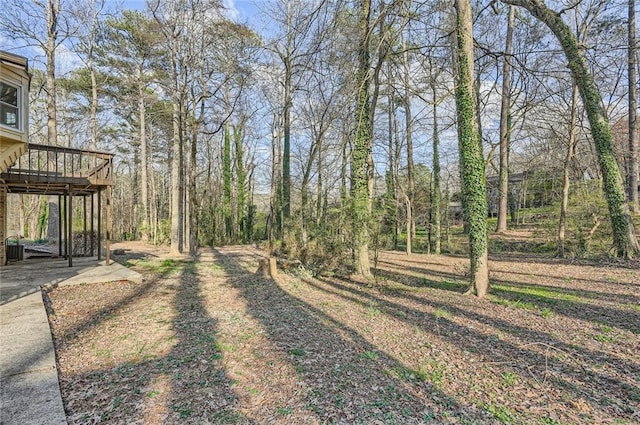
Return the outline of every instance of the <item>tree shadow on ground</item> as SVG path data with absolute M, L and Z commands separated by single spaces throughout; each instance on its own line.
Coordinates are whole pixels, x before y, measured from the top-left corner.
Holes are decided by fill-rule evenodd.
M 575 281 L 588 284 L 594 284 L 604 283 L 602 279 L 594 279 L 572 276 L 571 278 L 567 278 L 567 276 L 556 275 L 545 273 L 543 277 L 569 284 Z M 632 290 L 637 290 L 640 285 L 640 281 L 635 283 L 619 282 L 612 279 L 607 279 L 606 284 L 615 289 L 622 288 Z M 510 270 L 504 271 L 496 267 L 490 267 L 491 271 L 500 273 L 511 274 L 521 276 L 535 277 L 536 276 L 529 272 L 519 272 L 515 270 Z
M 167 342 L 171 347 L 166 354 L 159 356 L 152 353 L 133 355 L 126 359 L 120 359 L 109 366 L 80 373 L 61 376 L 61 386 L 68 423 L 93 423 L 97 422 L 159 424 L 182 423 L 222 423 L 227 424 L 250 423 L 239 410 L 236 396 L 221 363 L 221 352 L 216 340 L 216 321 L 208 315 L 198 291 L 200 281 L 193 262 L 179 262 L 143 284 L 126 298 L 117 298 L 107 305 L 100 308 L 90 321 L 78 324 L 62 335 L 55 335 L 58 349 L 63 350 L 90 331 L 119 314 L 126 319 L 126 309 L 134 306 L 136 302 L 155 303 L 161 293 L 174 292 L 172 306 L 175 312 L 171 325 L 172 334 Z M 163 284 L 174 273 L 179 273 L 171 284 Z M 145 335 L 137 335 L 141 340 Z
M 408 259 L 405 254 L 404 258 L 397 258 L 401 261 L 408 261 L 418 266 L 412 266 L 406 265 L 408 269 L 420 272 L 434 271 L 425 266 L 443 266 L 444 262 L 439 260 L 440 256 L 434 256 L 426 255 L 416 258 Z M 492 272 L 511 274 L 531 277 L 536 276 L 531 272 L 523 272 L 511 269 L 503 270 L 495 263 L 522 263 L 516 258 L 509 258 L 505 259 L 499 256 L 495 258 L 490 258 L 491 263 L 490 268 Z M 606 267 L 606 264 L 591 262 L 583 264 L 574 264 L 567 261 L 558 260 L 554 261 L 542 261 L 536 262 L 534 258 L 526 262 L 536 265 L 543 264 L 555 266 L 569 266 L 586 268 L 595 267 Z M 544 277 L 562 282 L 566 284 L 575 281 L 587 283 L 602 283 L 602 279 L 593 279 L 569 275 L 557 275 L 545 273 Z M 634 283 L 622 282 L 609 278 L 607 284 L 614 288 L 618 287 L 633 290 L 640 288 L 640 280 Z M 640 270 L 640 263 L 635 266 L 625 261 L 621 261 L 619 265 L 616 261 L 611 263 L 617 268 L 623 269 Z M 399 267 L 398 263 L 384 259 L 379 259 L 377 264 L 383 267 Z M 462 278 L 462 273 L 443 273 L 443 276 L 457 277 Z M 468 261 L 464 261 L 459 264 L 464 264 L 464 268 L 468 269 Z M 455 258 L 449 255 L 446 257 Z M 425 264 L 424 268 L 420 267 Z
M 129 250 L 125 250 L 123 254 L 112 253 L 110 259 L 117 262 L 127 267 L 135 266 L 136 262 L 143 260 L 149 260 L 154 259 L 159 257 L 153 254 L 139 251 Z
M 640 267 L 640 261 L 637 259 L 621 259 L 612 257 L 590 258 L 560 258 L 553 256 L 542 256 L 524 252 L 522 253 L 490 253 L 489 258 L 490 261 L 497 261 L 538 264 L 555 265 L 565 265 L 591 267 L 614 266 L 617 268 L 636 270 Z
M 640 303 L 640 296 L 634 293 L 622 293 L 620 290 L 635 291 L 637 285 L 632 283 L 607 281 L 606 284 L 612 288 L 611 292 L 606 292 L 589 289 L 568 287 L 571 283 L 566 276 L 557 276 L 545 274 L 539 277 L 554 280 L 559 283 L 558 285 L 511 279 L 499 279 L 494 276 L 498 274 L 505 275 L 526 276 L 534 280 L 537 276 L 530 273 L 520 272 L 510 270 L 504 271 L 491 266 L 490 275 L 491 282 L 506 285 L 514 285 L 524 287 L 538 288 L 544 290 L 548 290 L 548 295 L 556 294 L 562 298 L 574 296 L 606 301 L 613 301 L 623 304 Z M 381 267 L 374 269 L 376 273 L 384 277 L 394 272 L 398 275 L 403 275 L 405 283 L 412 286 L 426 286 L 438 289 L 448 289 L 463 293 L 468 287 L 466 271 L 458 273 L 437 271 L 426 267 L 412 266 L 402 266 L 389 262 L 380 262 Z M 600 280 L 572 277 L 571 281 L 579 281 L 587 283 L 604 283 Z M 437 260 L 426 264 L 441 265 Z M 434 277 L 447 280 L 435 280 Z M 398 270 L 403 268 L 403 272 Z M 421 260 L 420 264 L 424 264 Z
M 493 296 L 508 302 L 533 303 L 541 309 L 547 308 L 557 314 L 582 320 L 598 321 L 608 326 L 614 326 L 627 330 L 636 334 L 640 334 L 640 322 L 637 310 L 631 306 L 638 301 L 638 296 L 621 294 L 608 294 L 600 292 L 581 290 L 576 290 L 524 282 L 512 281 L 490 278 Z M 468 288 L 468 284 L 461 282 L 462 276 L 454 274 L 412 267 L 406 268 L 414 274 L 405 273 L 383 269 L 376 269 L 376 275 L 385 279 L 413 287 L 425 287 L 446 290 L 458 293 L 464 293 Z M 607 305 L 599 305 L 581 300 L 580 297 L 607 302 Z M 629 308 L 617 308 L 609 305 L 612 300 Z M 436 280 L 432 277 L 441 278 L 445 280 Z
M 388 295 L 376 294 L 373 290 L 356 285 L 346 279 L 322 278 L 319 283 L 311 280 L 306 283 L 324 291 L 329 291 L 354 303 L 374 303 L 384 312 L 421 328 L 424 332 L 431 333 L 435 337 L 443 338 L 463 351 L 474 353 L 481 360 L 506 373 L 515 369 L 520 376 L 530 381 L 531 387 L 539 389 L 540 401 L 551 403 L 558 401 L 552 397 L 564 394 L 571 399 L 582 399 L 603 416 L 616 416 L 629 417 L 638 407 L 637 395 L 640 390 L 638 381 L 632 376 L 640 376 L 640 364 L 627 361 L 600 351 L 594 351 L 560 341 L 551 334 L 513 324 L 501 319 L 478 313 L 464 307 L 465 303 L 462 296 L 450 297 L 448 303 L 432 298 L 427 299 L 408 293 L 392 292 Z M 404 299 L 427 306 L 435 311 L 431 313 L 404 305 Z M 489 333 L 479 333 L 474 322 L 490 326 L 494 329 Z M 515 338 L 499 337 L 500 332 L 511 335 Z M 606 365 L 598 371 L 595 366 Z M 625 377 L 627 382 L 620 380 L 620 376 Z
M 263 325 L 269 339 L 279 352 L 296 370 L 305 387 L 306 408 L 316 414 L 318 421 L 330 423 L 377 423 L 381 421 L 392 423 L 415 424 L 432 422 L 445 423 L 456 420 L 471 423 L 495 423 L 490 414 L 466 405 L 439 390 L 436 385 L 415 379 L 416 373 L 385 352 L 384 348 L 372 344 L 356 331 L 320 310 L 285 291 L 277 281 L 260 277 L 242 267 L 241 262 L 246 260 L 246 254 L 234 255 L 217 249 L 216 256 L 219 263 L 233 279 L 232 285 L 239 290 L 246 301 L 249 313 Z M 256 255 L 251 258 L 255 263 Z
M 467 291 L 469 287 L 469 282 L 463 282 L 464 277 L 456 274 L 423 269 L 416 267 L 401 267 L 417 274 L 402 273 L 398 271 L 393 271 L 379 267 L 372 270 L 375 277 L 397 282 L 407 286 L 416 287 L 426 287 L 459 293 L 463 293 Z M 433 277 L 442 278 L 439 280 L 433 279 Z M 398 265 L 394 265 L 395 268 L 400 268 Z

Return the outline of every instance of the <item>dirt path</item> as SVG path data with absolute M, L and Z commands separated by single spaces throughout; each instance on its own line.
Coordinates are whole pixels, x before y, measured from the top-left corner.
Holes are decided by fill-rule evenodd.
M 116 258 L 148 276 L 143 285 L 120 282 L 56 289 L 48 294 L 50 320 L 54 332 L 64 401 L 70 423 L 271 423 L 294 424 L 335 423 L 385 423 L 408 424 L 435 423 L 563 423 L 640 423 L 640 335 L 639 272 L 633 268 L 568 264 L 511 257 L 491 262 L 493 293 L 486 301 L 464 296 L 465 259 L 449 257 L 382 253 L 378 260 L 377 283 L 367 286 L 345 277 L 314 277 L 304 268 L 270 281 L 254 274 L 261 252 L 247 246 L 204 250 L 196 261 L 170 258 L 165 250 L 137 243 L 117 246 L 127 251 Z

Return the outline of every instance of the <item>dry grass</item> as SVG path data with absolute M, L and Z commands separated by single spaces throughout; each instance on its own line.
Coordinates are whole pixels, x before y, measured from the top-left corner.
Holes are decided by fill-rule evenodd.
M 364 285 L 346 277 L 310 277 L 308 273 L 284 274 L 275 282 L 254 274 L 261 253 L 248 247 L 227 247 L 203 252 L 196 262 L 170 258 L 161 250 L 135 243 L 121 260 L 147 275 L 145 284 L 121 282 L 53 289 L 48 295 L 49 311 L 55 339 L 64 401 L 70 423 L 131 423 L 150 424 L 195 423 L 244 424 L 385 423 L 408 424 L 437 423 L 521 423 L 525 424 L 606 423 L 638 423 L 640 419 L 640 318 L 638 270 L 619 266 L 574 265 L 550 260 L 507 258 L 491 261 L 493 294 L 483 301 L 463 295 L 466 260 L 452 257 L 381 253 L 374 284 Z

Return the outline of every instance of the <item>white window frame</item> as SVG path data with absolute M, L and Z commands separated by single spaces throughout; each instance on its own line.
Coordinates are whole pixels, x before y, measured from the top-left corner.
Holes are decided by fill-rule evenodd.
M 25 115 L 22 107 L 23 105 L 22 93 L 23 87 L 14 83 L 9 82 L 3 79 L 0 82 L 1 83 L 6 85 L 17 89 L 17 112 L 18 126 L 16 127 L 4 124 L 0 122 L 0 126 L 4 128 L 22 133 L 24 133 L 24 119 Z M 4 103 L 12 108 L 16 106 Z

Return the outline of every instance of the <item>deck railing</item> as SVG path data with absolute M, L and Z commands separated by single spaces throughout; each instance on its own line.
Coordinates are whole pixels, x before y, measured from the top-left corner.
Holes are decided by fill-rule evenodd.
M 5 172 L 15 178 L 29 180 L 45 180 L 51 183 L 67 183 L 73 180 L 84 180 L 93 185 L 111 185 L 113 178 L 113 154 L 103 152 L 37 144 L 29 144 L 27 151 Z

